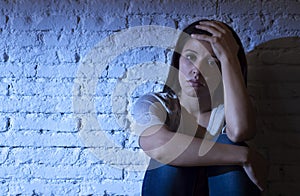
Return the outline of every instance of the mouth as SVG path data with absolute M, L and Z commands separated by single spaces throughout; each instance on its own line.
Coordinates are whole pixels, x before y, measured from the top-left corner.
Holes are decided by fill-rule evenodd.
M 205 82 L 203 82 L 199 80 L 195 80 L 191 79 L 193 80 L 187 80 L 187 82 L 191 85 L 189 86 L 196 87 L 206 87 L 206 86 Z

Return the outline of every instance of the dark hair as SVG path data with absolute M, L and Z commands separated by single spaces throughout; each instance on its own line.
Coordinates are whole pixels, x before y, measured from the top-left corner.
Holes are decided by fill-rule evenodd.
M 171 61 L 171 67 L 169 71 L 168 77 L 165 84 L 163 91 L 166 92 L 173 91 L 177 94 L 180 90 L 180 87 L 178 77 L 179 63 L 179 59 L 181 55 L 182 50 L 185 44 L 190 37 L 191 34 L 203 34 L 211 36 L 211 33 L 208 32 L 200 29 L 195 28 L 195 26 L 199 24 L 200 21 L 210 21 L 206 19 L 204 19 L 194 22 L 186 27 L 180 35 L 177 41 L 173 55 Z M 237 34 L 231 27 L 224 23 L 227 26 L 232 33 L 236 41 L 239 46 L 239 50 L 237 54 L 245 84 L 247 85 L 247 62 L 245 53 L 240 39 Z

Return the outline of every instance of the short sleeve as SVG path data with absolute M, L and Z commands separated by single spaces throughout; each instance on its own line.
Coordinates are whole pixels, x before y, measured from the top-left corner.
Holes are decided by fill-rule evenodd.
M 210 134 L 212 136 L 216 139 L 221 132 L 224 127 L 225 118 L 224 109 L 224 105 L 222 104 L 212 110 L 211 113 L 209 123 L 207 127 L 207 130 Z
M 133 120 L 133 124 L 132 128 L 137 134 L 141 134 L 144 130 L 150 127 L 155 125 L 159 125 L 163 126 L 164 125 L 167 118 L 167 112 L 163 105 L 162 104 L 155 96 L 151 94 L 147 94 L 138 99 L 134 105 L 132 109 L 131 113 Z

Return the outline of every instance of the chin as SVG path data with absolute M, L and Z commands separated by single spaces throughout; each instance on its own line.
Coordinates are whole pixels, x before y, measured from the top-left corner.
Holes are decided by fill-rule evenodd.
M 199 93 L 200 92 L 198 92 L 193 88 L 188 88 L 190 89 L 186 89 L 182 90 L 182 93 L 186 94 L 187 96 L 194 97 L 198 97 Z

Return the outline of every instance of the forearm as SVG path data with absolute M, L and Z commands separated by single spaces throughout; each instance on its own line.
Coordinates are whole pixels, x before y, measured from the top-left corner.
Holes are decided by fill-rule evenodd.
M 229 60 L 228 58 L 223 60 L 222 65 L 222 72 L 224 91 L 224 102 L 225 110 L 226 126 L 226 130 L 230 139 L 236 142 L 246 140 L 252 138 L 254 135 L 256 130 L 255 125 L 255 117 L 254 110 L 246 89 L 238 60 L 234 58 Z
M 223 144 L 206 141 L 208 145 L 212 144 L 212 148 L 208 152 L 201 156 L 199 154 L 199 149 L 203 142 L 203 139 L 190 136 L 184 134 L 171 132 L 165 129 L 166 128 L 162 128 L 153 134 L 146 136 L 142 136 L 140 139 L 140 144 L 144 151 L 151 157 L 157 160 L 157 161 L 172 165 L 181 166 L 197 166 L 220 165 L 243 165 L 247 160 L 248 147 Z

